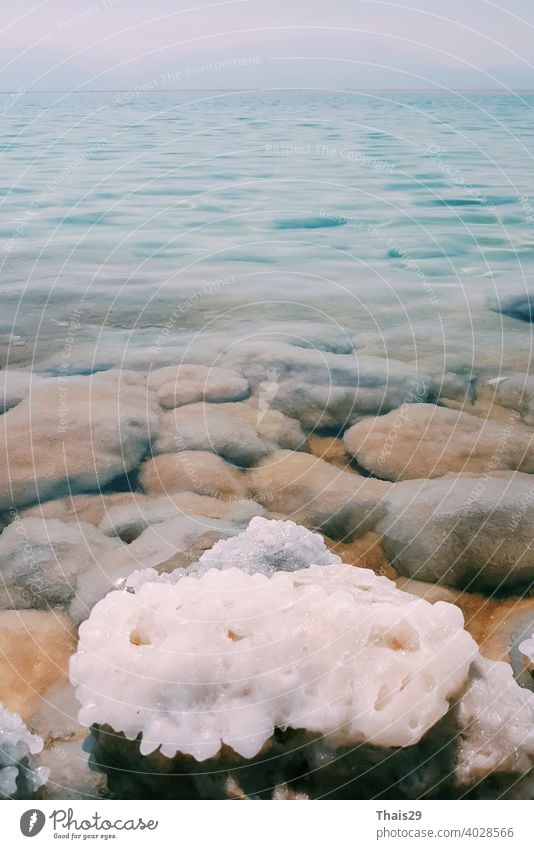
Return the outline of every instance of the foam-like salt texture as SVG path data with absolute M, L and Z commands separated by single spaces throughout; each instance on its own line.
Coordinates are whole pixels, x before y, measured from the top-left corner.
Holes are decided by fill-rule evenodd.
M 87 621 L 81 625 L 78 652 L 71 660 L 71 680 L 77 687 L 81 724 L 107 724 L 131 740 L 142 734 L 141 753 L 147 755 L 161 746 L 162 755 L 189 754 L 200 761 L 216 755 L 224 743 L 246 759 L 256 755 L 276 729 L 296 728 L 326 736 L 335 746 L 367 742 L 382 746 L 411 746 L 448 711 L 450 699 L 460 693 L 478 647 L 463 627 L 462 611 L 446 602 L 432 604 L 399 591 L 391 581 L 354 566 L 315 566 L 299 571 L 248 575 L 237 569 L 211 570 L 200 577 L 185 577 L 176 584 L 144 583 L 136 593 L 114 591 L 96 605 Z
M 46 768 L 34 766 L 33 756 L 43 750 L 43 740 L 38 736 L 30 733 L 20 716 L 9 711 L 0 705 L 0 795 L 7 798 L 18 796 L 25 798 L 32 795 L 38 788 L 46 782 L 49 772 Z
M 127 586 L 136 592 L 146 582 L 157 581 L 163 583 L 175 583 L 187 575 L 202 575 L 210 569 L 226 570 L 233 567 L 250 574 L 259 573 L 269 576 L 277 571 L 294 571 L 305 568 L 312 564 L 321 565 L 341 565 L 341 558 L 333 553 L 326 547 L 323 537 L 292 521 L 280 520 L 270 520 L 258 516 L 251 519 L 246 529 L 233 538 L 220 540 L 210 549 L 204 552 L 198 561 L 185 568 L 179 568 L 169 573 L 160 574 L 153 568 L 136 570 L 129 575 L 126 582 Z
M 293 571 L 308 567 L 310 564 L 325 565 L 341 564 L 341 558 L 328 550 L 321 535 L 291 521 L 271 520 L 258 516 L 251 520 L 246 530 L 232 539 L 219 541 L 202 555 L 198 563 L 190 569 L 201 575 L 211 568 L 224 569 L 235 567 L 250 574 L 258 572 L 269 575 L 276 571 Z

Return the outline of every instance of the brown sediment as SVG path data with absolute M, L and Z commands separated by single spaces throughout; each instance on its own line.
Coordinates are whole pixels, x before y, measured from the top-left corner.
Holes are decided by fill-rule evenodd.
M 373 532 L 368 532 L 352 542 L 341 542 L 325 537 L 325 543 L 329 549 L 340 557 L 344 563 L 372 570 L 377 574 L 386 576 L 393 581 L 398 577 L 398 573 L 386 558 L 381 548 L 379 535 Z
M 350 458 L 346 450 L 342 439 L 334 437 L 311 435 L 307 441 L 308 447 L 311 454 L 324 460 L 336 467 L 345 470 L 351 470 L 350 463 Z
M 20 715 L 27 722 L 43 696 L 52 685 L 67 678 L 68 659 L 76 649 L 75 627 L 65 616 L 56 612 L 29 610 L 8 610 L 0 612 L 0 679 L 2 683 L 2 703 L 5 708 Z

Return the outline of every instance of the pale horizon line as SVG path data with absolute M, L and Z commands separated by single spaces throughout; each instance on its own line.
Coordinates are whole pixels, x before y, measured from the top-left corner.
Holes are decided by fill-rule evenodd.
M 68 94 L 101 93 L 134 93 L 140 95 L 158 95 L 164 93 L 182 93 L 195 92 L 199 93 L 212 92 L 254 92 L 263 91 L 268 92 L 277 91 L 281 92 L 302 91 L 331 93 L 338 92 L 412 92 L 448 94 L 466 92 L 503 94 L 534 93 L 534 88 L 491 88 L 469 87 L 448 88 L 440 87 L 408 87 L 404 88 L 384 87 L 367 87 L 327 88 L 294 86 L 282 88 L 278 86 L 274 86 L 239 88 L 189 88 L 149 90 L 142 89 L 142 84 L 133 88 L 92 89 L 31 89 L 22 84 L 16 89 L 0 90 L 0 94 L 19 94 L 21 87 L 26 93 L 41 94 L 55 93 Z

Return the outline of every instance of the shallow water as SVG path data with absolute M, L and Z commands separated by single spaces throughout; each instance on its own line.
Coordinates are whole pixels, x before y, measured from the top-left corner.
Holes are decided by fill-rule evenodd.
M 6 100 L 2 122 L 0 165 L 3 359 L 19 364 L 34 361 L 37 368 L 53 367 L 74 314 L 78 357 L 71 370 L 102 367 L 136 347 L 153 346 L 158 329 L 178 307 L 166 348 L 184 343 L 199 329 L 253 332 L 264 318 L 335 322 L 358 333 L 371 352 L 411 360 L 436 354 L 446 358 L 451 347 L 465 359 L 484 362 L 489 348 L 491 363 L 524 369 L 528 329 L 506 318 L 504 342 L 501 317 L 487 310 L 487 300 L 509 290 L 525 291 L 534 269 L 534 200 L 531 137 L 534 94 L 303 92 L 137 92 L 25 95 Z
M 350 741 L 353 762 L 320 748 L 303 767 L 292 759 L 296 738 L 275 733 L 280 777 L 264 779 L 285 787 L 286 775 L 320 775 L 310 793 L 387 797 L 403 775 L 405 798 L 418 798 L 436 780 L 461 775 L 467 794 L 491 763 L 533 764 L 534 696 L 515 685 L 511 667 L 487 668 L 485 659 L 509 661 L 521 686 L 532 689 L 532 659 L 522 644 L 534 628 L 532 440 L 534 385 L 527 379 L 532 359 L 532 312 L 526 299 L 533 273 L 534 205 L 530 128 L 534 94 L 243 92 L 100 93 L 9 96 L 0 107 L 0 259 L 1 265 L 0 362 L 5 392 L 2 421 L 5 450 L 0 456 L 1 590 L 0 679 L 8 681 L 0 698 L 48 743 L 38 761 L 51 771 L 43 798 L 98 796 L 181 798 L 191 791 L 168 776 L 154 791 L 144 779 L 155 772 L 131 745 L 121 748 L 122 717 L 117 715 L 113 733 L 87 744 L 88 725 L 101 717 L 80 713 L 66 669 L 76 643 L 75 622 L 93 628 L 92 606 L 114 589 L 162 580 L 177 588 L 187 566 L 197 574 L 199 561 L 225 563 L 218 541 L 252 527 L 264 569 L 299 569 L 324 556 L 334 571 L 338 560 L 386 575 L 411 595 L 458 604 L 483 656 L 474 664 L 467 634 L 452 666 L 465 666 L 467 750 L 451 768 L 449 733 L 458 731 L 456 707 L 442 721 L 433 714 L 420 750 L 411 723 L 395 746 L 398 756 L 393 785 L 382 757 L 358 760 L 363 734 Z M 381 712 L 394 689 L 397 664 L 420 644 L 390 633 L 390 612 L 386 612 L 387 641 L 370 632 L 370 648 L 383 647 L 387 660 L 370 662 L 371 676 L 341 680 L 341 693 L 362 692 L 366 717 Z M 439 686 L 449 681 L 443 658 L 450 660 L 442 607 L 438 627 L 421 625 L 422 647 L 438 633 L 432 668 Z M 120 617 L 104 635 L 133 652 L 148 643 Z M 140 695 L 122 676 L 121 690 L 140 716 L 150 693 Z M 113 687 L 114 677 L 97 671 L 94 704 Z M 257 558 L 240 539 L 237 558 L 257 569 Z M 507 776 L 482 791 L 492 797 L 508 792 Z M 376 585 L 371 612 L 396 588 Z M 426 697 L 416 693 L 409 709 L 428 717 Z M 111 770 L 107 767 L 105 737 L 118 739 Z M 212 655 L 199 631 L 197 660 Z M 447 759 L 428 768 L 434 745 Z M 499 309 L 510 296 L 524 298 L 517 308 Z M 458 611 L 448 610 L 456 633 L 463 628 Z M 246 638 L 228 622 L 229 643 Z M 515 793 L 532 798 L 528 776 Z M 127 668 L 120 652 L 112 659 L 121 675 Z M 366 607 L 370 576 L 361 570 Z M 459 683 L 442 697 L 443 704 L 461 691 Z M 89 749 L 103 770 L 87 767 Z M 291 630 L 293 648 L 308 639 Z M 402 703 L 407 677 L 397 678 Z M 382 730 L 392 727 L 385 709 Z M 16 616 L 21 636 L 11 636 Z M 329 690 L 328 710 L 338 700 Z

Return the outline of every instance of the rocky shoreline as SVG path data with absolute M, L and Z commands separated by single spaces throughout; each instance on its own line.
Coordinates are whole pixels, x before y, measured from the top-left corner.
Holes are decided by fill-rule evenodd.
M 534 447 L 531 414 L 531 378 L 514 371 L 497 377 L 423 368 L 365 353 L 350 334 L 342 337 L 327 325 L 266 327 L 259 340 L 211 339 L 172 364 L 53 376 L 17 368 L 3 370 L 2 460 L 0 563 L 0 726 L 11 729 L 12 748 L 0 744 L 0 791 L 7 797 L 77 798 L 100 797 L 323 797 L 336 796 L 533 798 L 534 720 L 531 637 L 534 632 L 534 477 Z M 397 712 L 406 736 L 387 737 L 393 714 L 378 713 L 373 733 L 366 724 L 384 686 L 396 705 L 404 690 L 397 672 L 411 660 L 404 646 L 383 675 L 361 646 L 379 639 L 372 630 L 354 641 L 353 667 L 330 688 L 332 697 L 371 671 L 366 687 L 370 702 L 333 721 L 308 722 L 309 707 L 299 708 L 300 724 L 286 706 L 268 718 L 268 735 L 256 751 L 237 754 L 231 737 L 201 765 L 189 751 L 143 753 L 143 726 L 125 728 L 97 711 L 81 719 L 68 668 L 77 687 L 85 636 L 104 617 L 111 651 L 124 636 L 141 678 L 163 656 L 156 651 L 149 662 L 119 623 L 116 608 L 152 592 L 178 598 L 216 572 L 221 599 L 237 568 L 245 583 L 236 597 L 248 596 L 247 581 L 264 574 L 257 617 L 265 616 L 268 594 L 285 576 L 288 607 L 300 622 L 291 576 L 321 568 L 333 583 L 349 566 L 353 581 L 368 582 L 365 599 L 328 624 L 329 594 L 310 616 L 315 625 L 308 634 L 329 656 L 315 673 L 321 677 L 352 649 L 336 655 L 335 640 L 347 640 L 348 625 L 335 637 L 334 623 L 372 621 L 382 604 L 426 612 L 418 640 L 427 634 L 441 616 L 450 617 L 465 643 L 453 666 L 458 676 L 418 734 L 410 736 L 406 709 Z M 443 657 L 436 648 L 404 674 L 415 682 L 410 704 L 422 706 L 421 669 L 439 676 Z M 213 635 L 186 628 L 192 655 L 204 651 Z M 181 695 L 148 691 L 143 695 L 175 712 Z M 301 660 L 294 658 L 295 687 L 310 696 Z M 346 737 L 331 735 L 356 715 L 363 717 Z M 244 659 L 240 670 L 253 683 L 260 673 Z M 156 606 L 149 637 L 156 645 L 160 635 Z M 262 698 L 281 701 L 275 678 Z M 261 555 L 245 542 L 256 527 Z M 101 696 L 113 699 L 114 672 Z M 183 675 L 178 659 L 166 674 Z M 281 640 L 291 627 L 281 620 L 278 632 Z M 102 654 L 97 680 L 108 662 Z M 302 634 L 287 645 L 302 646 Z M 208 610 L 209 621 L 225 618 Z

